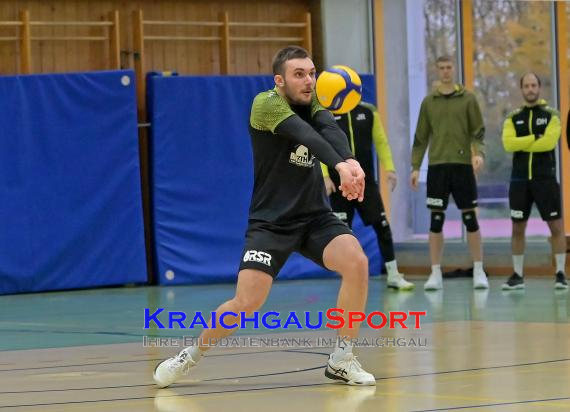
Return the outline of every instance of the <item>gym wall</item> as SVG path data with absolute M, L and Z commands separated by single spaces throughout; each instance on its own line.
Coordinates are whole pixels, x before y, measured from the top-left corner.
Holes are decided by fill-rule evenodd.
M 19 21 L 21 10 L 28 10 L 31 22 L 90 21 L 108 20 L 110 11 L 119 11 L 120 68 L 134 68 L 135 52 L 133 41 L 133 12 L 142 9 L 145 21 L 219 22 L 221 12 L 227 12 L 230 22 L 302 22 L 307 11 L 316 18 L 312 25 L 312 39 L 315 55 L 320 56 L 320 29 L 319 24 L 320 2 L 313 0 L 290 0 L 286 2 L 278 0 L 189 0 L 185 1 L 169 0 L 124 0 L 99 1 L 75 0 L 18 0 L 0 2 L 0 21 Z M 31 25 L 31 38 L 43 38 L 31 42 L 32 73 L 104 70 L 109 68 L 109 43 L 105 41 L 66 41 L 49 39 L 74 36 L 99 37 L 106 34 L 107 27 L 45 26 Z M 145 48 L 145 72 L 156 70 L 174 70 L 183 74 L 220 74 L 219 41 L 157 41 L 147 41 Z M 288 42 L 234 40 L 230 43 L 229 74 L 254 74 L 271 72 L 270 64 L 272 55 Z M 145 30 L 146 34 L 156 36 L 212 37 L 220 35 L 220 27 L 148 26 Z M 277 27 L 232 27 L 229 32 L 234 36 L 264 39 L 277 36 L 292 38 L 302 36 L 302 29 Z M 22 46 L 16 41 L 0 41 L 0 74 L 14 74 L 22 72 L 19 61 Z M 0 26 L 0 37 L 18 36 L 18 26 Z

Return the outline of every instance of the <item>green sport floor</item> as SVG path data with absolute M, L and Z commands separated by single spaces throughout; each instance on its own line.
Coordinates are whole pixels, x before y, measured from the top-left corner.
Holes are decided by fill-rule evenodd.
M 190 317 L 197 311 L 208 313 L 233 295 L 234 284 L 200 286 L 115 288 L 5 296 L 0 297 L 0 410 L 118 410 L 157 411 L 262 410 L 270 404 L 273 411 L 373 411 L 484 410 L 517 411 L 570 410 L 570 313 L 569 292 L 553 290 L 554 280 L 546 277 L 526 279 L 526 291 L 502 292 L 500 287 L 505 278 L 490 278 L 490 291 L 473 291 L 470 279 L 445 279 L 443 292 L 423 292 L 424 278 L 412 278 L 417 290 L 410 292 L 387 291 L 383 276 L 370 279 L 369 297 L 366 311 L 427 311 L 419 330 L 413 329 L 413 321 L 406 322 L 410 329 L 376 330 L 365 327 L 361 335 L 373 342 L 377 338 L 424 342 L 424 346 L 372 345 L 355 350 L 364 367 L 377 377 L 377 387 L 360 388 L 331 383 L 323 376 L 323 366 L 330 348 L 290 345 L 286 347 L 233 347 L 212 349 L 186 379 L 165 390 L 157 390 L 152 381 L 152 370 L 159 360 L 175 354 L 180 348 L 143 346 L 144 337 L 178 338 L 197 335 L 198 330 L 143 329 L 144 309 L 186 312 Z M 276 282 L 263 311 L 291 312 L 324 311 L 335 306 L 339 279 Z M 237 333 L 241 337 L 275 337 L 317 340 L 335 335 L 329 330 L 254 330 L 250 327 Z

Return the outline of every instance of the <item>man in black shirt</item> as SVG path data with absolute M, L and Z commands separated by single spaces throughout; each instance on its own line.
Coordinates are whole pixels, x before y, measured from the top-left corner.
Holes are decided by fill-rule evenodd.
M 397 182 L 390 146 L 376 107 L 368 103 L 362 102 L 347 114 L 334 115 L 337 123 L 347 136 L 350 148 L 366 173 L 365 194 L 363 202 L 349 201 L 335 190 L 338 185 L 338 176 L 335 171 L 323 164 L 322 169 L 326 188 L 330 198 L 332 209 L 336 216 L 351 227 L 356 209 L 364 224 L 373 228 L 376 233 L 379 249 L 387 271 L 387 287 L 398 290 L 410 290 L 414 288 L 414 284 L 405 280 L 403 275 L 398 271 L 391 230 L 386 215 L 379 187 L 374 177 L 375 164 L 372 147 L 374 146 L 378 157 L 383 168 L 387 174 L 389 184 L 393 190 Z
M 251 135 L 254 161 L 254 186 L 245 245 L 241 261 L 235 297 L 217 308 L 218 319 L 222 313 L 234 312 L 239 316 L 226 315 L 226 324 L 238 324 L 242 315 L 249 316 L 263 305 L 269 293 L 273 281 L 291 253 L 296 251 L 327 269 L 340 273 L 342 280 L 336 307 L 344 309 L 345 326 L 339 329 L 339 337 L 337 345 L 326 366 L 325 376 L 352 385 L 376 385 L 374 376 L 364 371 L 352 353 L 352 346 L 345 343 L 358 336 L 359 323 L 348 329 L 348 312 L 364 310 L 367 297 L 368 277 L 368 261 L 359 243 L 348 227 L 334 216 L 327 201 L 318 159 L 336 170 L 340 177 L 339 191 L 349 200 L 357 199 L 362 201 L 364 194 L 364 172 L 351 153 L 346 137 L 336 124 L 332 114 L 319 105 L 314 93 L 315 79 L 315 67 L 306 50 L 291 45 L 278 52 L 273 61 L 275 88 L 257 95 L 252 106 L 249 130 Z M 158 364 L 152 376 L 159 387 L 167 387 L 188 372 L 199 360 L 211 341 L 229 336 L 235 330 L 220 328 L 205 328 L 200 336 L 199 345 L 186 348 L 177 355 Z

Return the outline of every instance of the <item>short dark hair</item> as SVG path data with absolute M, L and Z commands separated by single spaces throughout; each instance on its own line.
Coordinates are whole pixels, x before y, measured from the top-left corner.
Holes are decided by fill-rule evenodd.
M 307 50 L 299 46 L 287 46 L 277 52 L 273 59 L 272 66 L 273 74 L 276 75 L 284 75 L 284 65 L 288 60 L 310 58 L 310 55 Z
M 452 58 L 448 55 L 440 55 L 436 60 L 436 64 L 439 63 L 444 62 L 448 62 L 453 63 L 453 62 Z
M 519 81 L 520 87 L 522 90 L 523 82 L 524 78 L 528 75 L 533 75 L 536 79 L 538 83 L 539 87 L 541 87 L 541 80 L 539 76 L 534 72 L 530 71 L 525 73 L 521 76 Z

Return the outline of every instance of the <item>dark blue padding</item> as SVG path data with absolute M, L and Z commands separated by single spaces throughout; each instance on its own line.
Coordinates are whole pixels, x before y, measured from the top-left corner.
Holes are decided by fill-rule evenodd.
M 0 293 L 32 292 L 145 282 L 147 278 L 142 215 L 134 74 L 130 71 L 0 77 L 0 275 Z
M 151 135 L 152 210 L 157 270 L 160 284 L 181 284 L 235 281 L 243 246 L 253 182 L 252 154 L 248 126 L 251 104 L 255 95 L 274 86 L 272 76 L 244 76 L 170 77 L 152 76 L 148 82 Z M 291 258 L 278 277 L 285 279 L 331 276 L 334 275 L 298 255 Z M 380 265 L 378 247 L 372 230 L 363 230 L 361 223 L 355 228 L 371 260 L 371 273 L 378 273 Z M 368 101 L 373 101 L 374 86 L 365 87 Z M 373 76 L 362 76 L 366 85 L 373 84 Z

